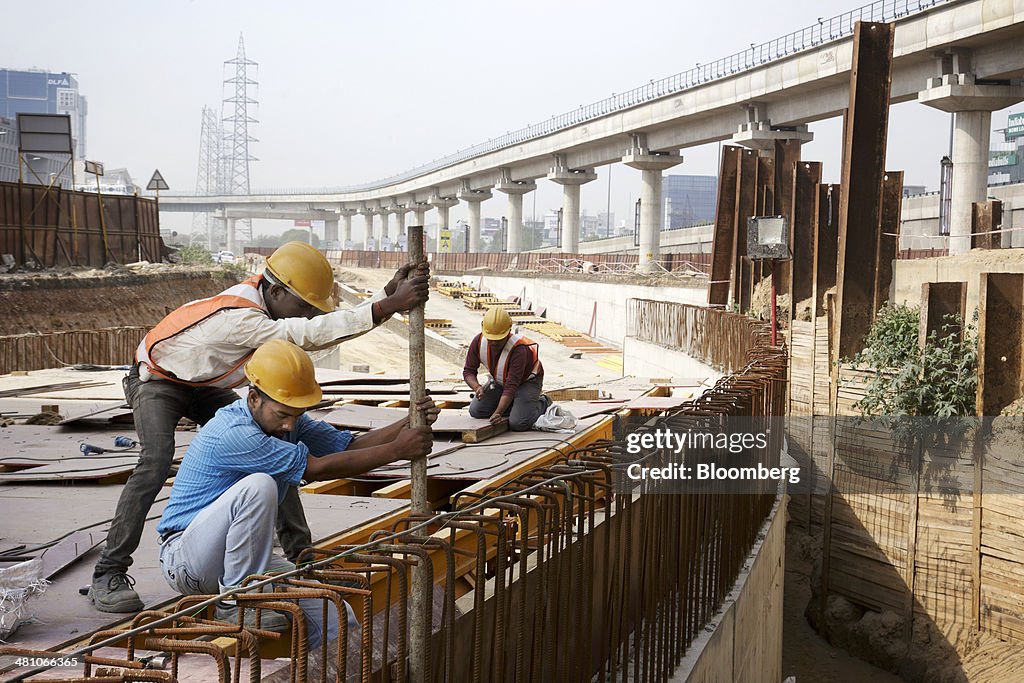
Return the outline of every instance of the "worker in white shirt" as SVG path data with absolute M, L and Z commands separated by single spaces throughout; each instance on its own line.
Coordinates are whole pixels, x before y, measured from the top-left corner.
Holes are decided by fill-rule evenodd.
M 429 293 L 426 263 L 401 267 L 384 289 L 352 310 L 335 310 L 333 270 L 322 253 L 306 243 L 290 242 L 277 249 L 267 260 L 265 272 L 209 298 L 187 303 L 169 314 L 147 334 L 137 350 L 137 361 L 122 383 L 142 443 L 139 462 L 122 491 L 105 545 L 94 571 L 89 598 L 100 612 L 139 612 L 144 606 L 127 572 L 153 502 L 167 478 L 173 460 L 175 427 L 183 416 L 203 426 L 218 409 L 239 399 L 232 389 L 246 383 L 244 365 L 258 347 L 274 339 L 287 340 L 308 351 L 327 348 L 367 332 L 393 314 L 425 302 Z M 279 509 L 277 529 L 284 552 L 292 561 L 312 543 L 296 487 L 291 487 Z

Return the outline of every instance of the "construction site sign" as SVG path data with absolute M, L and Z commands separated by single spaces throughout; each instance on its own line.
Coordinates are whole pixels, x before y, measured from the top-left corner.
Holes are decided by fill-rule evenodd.
M 164 191 L 170 188 L 157 168 L 153 174 L 147 185 L 146 189 L 153 191 Z
M 73 141 L 70 116 L 65 114 L 33 114 L 17 113 L 17 120 L 19 153 L 49 153 L 72 154 Z
M 446 228 L 440 231 L 439 238 L 439 245 L 438 250 L 442 252 L 451 252 L 451 231 Z

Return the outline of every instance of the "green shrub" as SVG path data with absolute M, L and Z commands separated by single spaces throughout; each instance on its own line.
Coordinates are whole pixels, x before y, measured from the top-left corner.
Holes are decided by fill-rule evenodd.
M 956 419 L 975 415 L 975 398 L 978 379 L 976 321 L 964 326 L 959 316 L 948 316 L 944 319 L 942 336 L 933 331 L 922 349 L 919 344 L 919 309 L 900 305 L 887 305 L 880 310 L 867 336 L 864 349 L 851 360 L 860 369 L 874 370 L 874 376 L 868 384 L 864 398 L 855 405 L 863 417 L 878 417 L 905 441 L 926 431 L 942 430 L 949 434 L 963 433 L 973 421 Z M 954 333 L 962 327 L 962 334 Z
M 192 244 L 185 247 L 177 252 L 182 264 L 207 265 L 213 265 L 213 260 L 212 256 L 208 250 L 199 244 Z

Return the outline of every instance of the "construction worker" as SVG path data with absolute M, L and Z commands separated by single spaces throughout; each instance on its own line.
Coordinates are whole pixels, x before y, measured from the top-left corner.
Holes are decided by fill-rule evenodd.
M 477 418 L 487 418 L 493 423 L 498 423 L 507 417 L 510 429 L 514 431 L 529 430 L 550 404 L 550 400 L 542 394 L 543 368 L 539 358 L 537 344 L 525 337 L 511 334 L 512 321 L 504 307 L 490 307 L 484 315 L 481 332 L 469 344 L 463 376 L 474 395 L 469 407 L 470 415 Z M 487 385 L 481 385 L 477 377 L 478 369 L 483 364 L 491 377 Z
M 222 407 L 239 399 L 232 389 L 246 382 L 243 366 L 259 345 L 274 339 L 288 340 L 307 350 L 323 349 L 365 333 L 396 312 L 405 311 L 427 300 L 428 278 L 425 265 L 410 278 L 411 265 L 399 269 L 386 287 L 354 310 L 335 310 L 333 270 L 322 253 L 306 243 L 288 242 L 267 258 L 265 272 L 209 298 L 187 303 L 169 314 L 146 335 L 137 350 L 137 361 L 122 383 L 142 443 L 139 462 L 121 493 L 105 546 L 95 567 L 88 598 L 103 612 L 135 612 L 144 608 L 127 572 L 140 540 L 147 514 L 167 478 L 175 448 L 173 431 L 183 416 L 203 426 Z M 287 493 L 278 518 L 278 534 L 287 556 L 293 559 L 310 544 L 310 534 L 295 488 Z
M 190 444 L 176 476 L 170 497 L 157 529 L 161 537 L 160 566 L 167 582 L 182 594 L 217 594 L 239 587 L 247 576 L 294 569 L 294 564 L 272 552 L 276 515 L 286 493 L 300 482 L 355 476 L 391 462 L 428 455 L 432 444 L 431 425 L 440 412 L 428 397 L 418 403 L 428 426 L 411 428 L 407 416 L 388 426 L 357 436 L 305 415 L 305 411 L 323 398 L 309 355 L 293 343 L 277 339 L 260 346 L 245 365 L 244 372 L 251 385 L 248 395 L 219 410 Z M 310 648 L 319 646 L 323 632 L 321 602 L 313 599 L 306 610 Z M 264 611 L 260 627 L 278 631 L 288 628 L 288 618 L 283 613 Z M 215 619 L 238 623 L 237 606 L 227 599 L 215 605 Z M 255 610 L 246 610 L 245 626 L 255 626 Z M 328 624 L 328 639 L 337 636 Z

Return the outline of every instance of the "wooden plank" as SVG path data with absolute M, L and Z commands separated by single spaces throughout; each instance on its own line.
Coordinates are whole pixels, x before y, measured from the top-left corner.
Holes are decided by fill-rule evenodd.
M 410 479 L 403 479 L 376 490 L 371 495 L 376 498 L 404 499 L 408 499 L 411 494 L 412 483 Z
M 462 442 L 469 444 L 476 444 L 508 431 L 509 427 L 508 421 L 506 420 L 496 424 L 489 424 L 468 430 L 462 430 Z
M 107 538 L 105 533 L 95 530 L 82 530 L 74 532 L 46 550 L 40 555 L 43 565 L 43 578 L 51 579 L 66 567 L 75 562 L 83 555 Z

